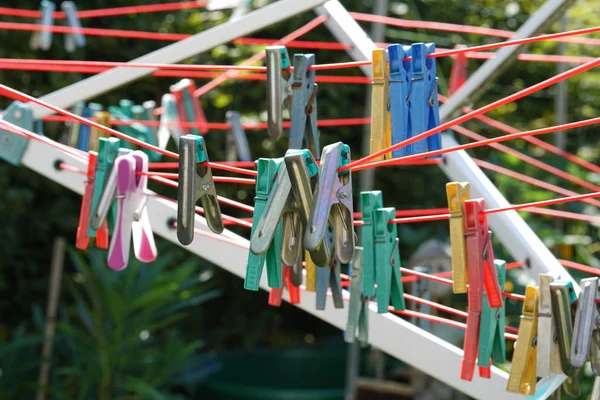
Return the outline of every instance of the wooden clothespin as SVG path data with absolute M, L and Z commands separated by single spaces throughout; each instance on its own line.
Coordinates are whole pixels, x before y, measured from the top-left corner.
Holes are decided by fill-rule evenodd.
M 446 185 L 446 190 L 450 215 L 449 225 L 450 231 L 450 238 L 452 257 L 452 269 L 453 293 L 466 293 L 468 280 L 465 229 L 465 216 L 464 205 L 465 201 L 470 199 L 471 193 L 470 184 L 467 182 L 451 182 Z
M 372 72 L 373 76 L 371 106 L 371 128 L 370 151 L 371 154 L 391 146 L 392 141 L 391 136 L 390 95 L 390 71 L 388 65 L 388 54 L 385 49 L 376 49 L 372 51 Z M 390 152 L 376 158 L 372 161 L 377 161 L 391 158 Z
M 289 149 L 302 149 L 304 140 L 306 142 L 306 146 L 310 151 L 315 159 L 319 159 L 320 153 L 319 134 L 317 124 L 317 96 L 318 86 L 315 81 L 316 74 L 314 70 L 309 68 L 315 64 L 315 58 L 314 54 L 295 54 L 293 58 L 293 64 L 294 68 L 291 78 L 291 121 L 290 130 Z

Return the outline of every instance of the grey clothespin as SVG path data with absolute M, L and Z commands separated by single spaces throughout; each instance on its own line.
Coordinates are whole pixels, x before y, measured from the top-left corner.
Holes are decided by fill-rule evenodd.
M 67 24 L 72 30 L 72 32 L 65 34 L 65 42 L 64 40 L 65 49 L 69 52 L 75 51 L 76 47 L 85 47 L 86 43 L 85 37 L 81 31 L 81 24 L 78 16 L 77 15 L 77 9 L 75 4 L 71 1 L 65 1 L 61 3 L 61 7 L 63 11 L 66 15 Z
M 293 58 L 294 69 L 291 79 L 292 102 L 289 147 L 291 149 L 298 149 L 303 148 L 303 142 L 305 138 L 308 148 L 317 160 L 320 154 L 319 135 L 317 125 L 317 93 L 318 87 L 315 81 L 315 71 L 308 68 L 315 64 L 315 58 L 314 54 L 295 54 Z
M 229 133 L 227 139 L 227 161 L 236 161 L 236 154 L 239 161 L 253 161 L 252 158 L 246 134 L 242 126 L 241 121 L 240 113 L 236 111 L 228 111 L 226 114 L 226 121 L 230 126 Z
M 550 274 L 540 274 L 539 296 L 538 309 L 538 325 L 537 344 L 536 367 L 538 377 L 547 377 L 555 373 L 562 373 L 559 354 L 558 343 L 555 339 L 555 326 L 550 290 L 550 284 L 556 279 Z
M 179 124 L 178 107 L 177 108 L 176 98 L 170 94 L 163 94 L 161 101 L 161 106 L 163 110 L 160 119 L 160 124 L 157 133 L 157 141 L 159 148 L 166 149 L 170 137 L 172 137 L 176 145 L 179 146 L 179 138 L 183 136 L 184 133 Z
M 368 298 L 362 295 L 362 247 L 355 247 L 355 255 L 353 261 L 348 264 L 349 271 L 351 278 L 350 297 L 347 323 L 344 337 L 346 342 L 351 343 L 358 337 L 359 342 L 363 345 L 368 344 L 368 323 L 369 309 L 368 305 L 369 301 Z
M 30 48 L 33 50 L 41 49 L 45 51 L 51 47 L 52 39 L 52 31 L 47 28 L 53 26 L 54 20 L 55 5 L 52 1 L 46 0 L 42 0 L 40 8 L 42 15 L 41 19 L 37 22 L 43 27 L 40 31 L 35 31 L 32 36 L 30 42 Z
M 592 369 L 596 376 L 600 376 L 600 315 L 596 303 L 599 291 L 599 277 L 582 279 L 580 283 L 581 291 L 579 295 L 578 304 L 575 318 L 573 338 L 570 357 L 571 364 L 576 368 L 581 368 L 589 358 L 591 363 Z
M 287 68 L 291 67 L 290 59 L 287 50 L 285 46 L 266 46 L 266 53 L 267 81 L 267 128 L 269 135 L 273 138 L 279 138 L 283 132 L 282 123 L 283 119 L 282 112 L 282 107 L 285 102 L 289 110 L 291 110 L 290 73 Z

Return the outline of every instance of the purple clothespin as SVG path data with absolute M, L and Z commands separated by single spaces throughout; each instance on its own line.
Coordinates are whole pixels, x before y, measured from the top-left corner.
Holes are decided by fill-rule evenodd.
M 109 247 L 108 260 L 109 267 L 115 270 L 123 270 L 127 265 L 130 251 L 131 237 L 133 237 L 134 252 L 137 259 L 143 262 L 150 262 L 155 260 L 157 256 L 157 251 L 146 207 L 148 196 L 146 192 L 148 165 L 148 156 L 140 151 L 135 151 L 129 154 L 118 157 L 115 162 L 117 177 L 117 183 L 116 196 L 118 208 L 117 224 Z

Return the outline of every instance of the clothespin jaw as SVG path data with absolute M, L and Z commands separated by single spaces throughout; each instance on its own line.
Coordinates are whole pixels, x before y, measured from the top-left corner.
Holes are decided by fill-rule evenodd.
M 35 31 L 32 36 L 30 42 L 30 48 L 33 50 L 41 49 L 45 51 L 50 49 L 52 41 L 52 32 L 49 27 L 53 26 L 55 6 L 54 2 L 46 0 L 42 0 L 40 6 L 40 12 L 42 13 L 42 17 L 37 23 L 43 27 L 40 31 Z
M 146 191 L 148 167 L 148 158 L 146 154 L 140 151 L 136 151 L 119 157 L 115 162 L 117 184 L 116 189 L 116 195 L 118 207 L 118 213 L 117 224 L 110 244 L 107 263 L 113 270 L 121 270 L 127 266 L 130 251 L 130 246 L 133 238 L 134 253 L 137 259 L 143 262 L 150 262 L 156 260 L 157 252 L 146 206 L 148 198 Z
M 229 137 L 232 140 L 228 140 L 230 148 L 232 141 L 238 157 L 240 161 L 252 161 L 252 158 L 246 134 L 242 126 L 241 121 L 240 113 L 235 111 L 228 111 L 226 114 L 226 121 L 230 126 Z
M 80 48 L 85 47 L 86 43 L 85 35 L 81 32 L 82 27 L 78 16 L 77 15 L 77 9 L 75 4 L 71 1 L 64 1 L 61 3 L 61 7 L 66 16 L 67 23 L 72 30 L 70 33 L 65 34 L 65 49 L 69 52 L 73 52 L 78 47 Z
M 429 57 L 435 53 L 435 43 L 429 43 L 425 44 L 426 54 L 425 64 L 428 71 L 429 81 L 427 104 L 428 118 L 427 131 L 440 125 L 438 90 L 438 81 L 436 67 L 436 59 Z M 427 151 L 433 151 L 441 149 L 441 137 L 439 132 L 426 138 L 427 147 Z M 437 155 L 432 158 L 441 158 L 441 155 Z
M 103 137 L 107 137 L 107 134 L 102 130 L 95 127 L 91 127 L 90 133 L 89 146 L 90 150 L 94 151 L 98 151 L 99 147 L 99 138 Z M 95 111 L 90 108 L 93 112 L 92 117 L 100 124 L 107 127 L 110 127 L 110 113 L 105 111 L 99 110 Z
M 600 281 L 598 277 L 582 279 L 580 283 L 581 291 L 579 295 L 578 304 L 575 319 L 573 337 L 570 358 L 570 362 L 574 368 L 581 368 L 588 359 L 591 361 L 592 369 L 596 376 L 600 375 L 600 362 L 598 345 L 600 337 L 600 316 L 597 309 L 596 300 L 598 297 L 599 283 Z
M 353 343 L 357 336 L 359 341 L 362 345 L 368 344 L 368 317 L 369 313 L 368 302 L 368 298 L 362 295 L 362 265 L 363 259 L 362 248 L 357 246 L 355 249 L 355 256 L 352 262 L 348 264 L 349 271 L 351 278 L 350 297 L 347 323 L 344 338 L 347 343 Z
M 508 392 L 532 395 L 535 393 L 536 385 L 536 347 L 534 341 L 537 333 L 538 307 L 538 287 L 528 285 L 526 288 L 519 328 L 517 341 L 514 352 L 507 385 Z
M 223 222 L 211 169 L 208 165 L 209 160 L 204 140 L 201 136 L 187 135 L 179 138 L 179 149 L 180 153 L 179 166 L 177 232 L 178 240 L 185 245 L 190 244 L 194 239 L 195 208 L 197 201 L 201 201 L 207 224 L 214 233 L 221 233 L 224 229 Z
M 550 274 L 540 274 L 538 317 L 537 352 L 537 358 L 536 362 L 537 376 L 541 377 L 545 377 L 549 376 L 553 373 L 562 373 L 558 344 L 556 337 L 556 332 L 555 315 L 553 310 L 550 289 L 550 284 L 554 281 L 554 277 Z
M 504 333 L 505 331 L 505 315 L 504 300 L 502 299 L 502 306 L 497 309 L 492 309 L 487 302 L 487 294 L 483 293 L 482 309 L 480 327 L 478 358 L 477 364 L 479 368 L 480 377 L 491 378 L 491 360 L 497 363 L 502 363 L 506 362 L 506 346 Z M 498 276 L 498 280 L 501 288 L 503 288 L 506 280 L 506 263 L 502 260 L 494 260 Z
M 97 165 L 95 176 L 95 183 L 93 188 L 88 233 L 89 237 L 97 237 L 97 230 L 103 226 L 103 221 L 96 221 L 97 212 L 106 181 L 116 159 L 119 148 L 119 139 L 115 138 L 99 138 Z M 113 212 L 109 219 L 109 224 L 111 228 L 115 226 L 116 222 L 116 203 L 112 201 L 112 195 L 109 205 L 110 209 L 110 203 L 115 204 L 112 208 Z
M 176 84 L 171 86 L 170 90 L 171 94 L 175 97 L 178 108 L 178 115 L 181 122 L 198 123 L 198 127 L 195 126 L 190 128 L 186 126 L 181 126 L 181 129 L 187 134 L 191 134 L 195 135 L 206 134 L 208 131 L 207 121 L 198 100 L 194 98 L 193 94 L 196 89 L 194 82 L 188 79 L 184 79 Z
M 397 228 L 395 224 L 390 223 L 395 217 L 396 208 L 381 208 L 374 211 L 374 218 L 375 260 L 377 291 L 376 296 L 378 307 L 378 313 L 387 313 L 391 297 L 391 303 L 395 310 L 405 310 L 404 295 L 400 271 L 401 263 L 399 249 L 399 242 L 397 234 Z
M 86 250 L 89 242 L 88 227 L 90 214 L 92 203 L 92 195 L 94 188 L 94 180 L 97 162 L 97 154 L 93 151 L 89 153 L 88 165 L 85 184 L 84 193 L 82 198 L 82 202 L 80 210 L 79 222 L 77 230 L 76 241 L 76 248 L 82 250 Z
M 317 281 L 316 288 L 316 310 L 325 310 L 326 306 L 327 292 L 330 288 L 332 297 L 334 304 L 334 308 L 339 309 L 344 307 L 341 284 L 341 273 L 340 264 L 336 257 L 332 257 L 328 265 L 322 266 L 318 266 L 316 274 Z M 328 234 L 327 240 L 331 247 L 333 245 L 332 235 Z
M 282 296 L 284 288 L 287 287 L 289 295 L 289 300 L 290 304 L 300 304 L 300 288 L 296 286 L 292 283 L 291 278 L 290 268 L 286 266 L 282 266 L 283 279 L 283 286 L 280 288 L 272 288 L 269 294 L 268 304 L 272 306 L 279 307 L 282 301 Z
M 283 131 L 282 126 L 283 117 L 282 114 L 282 106 L 285 102 L 291 111 L 291 106 L 288 101 L 291 99 L 290 86 L 290 79 L 291 73 L 287 70 L 291 65 L 290 59 L 287 50 L 285 46 L 266 46 L 267 88 L 267 129 L 270 136 L 275 139 L 280 137 Z
M 453 293 L 466 293 L 468 280 L 467 269 L 466 241 L 465 236 L 465 224 L 464 205 L 465 201 L 470 199 L 471 195 L 471 188 L 469 182 L 451 182 L 446 185 L 446 190 L 450 215 L 449 225 L 450 231 L 450 238 L 452 257 L 452 269 Z
M 571 344 L 573 334 L 573 330 L 571 314 L 571 305 L 574 295 L 573 287 L 570 281 L 559 281 L 550 282 L 550 290 L 552 306 L 552 311 L 557 334 L 561 368 L 563 373 L 568 376 L 574 376 L 577 370 L 570 364 Z
M 338 260 L 342 263 L 348 263 L 353 259 L 354 245 L 352 188 L 351 173 L 338 173 L 338 169 L 350 163 L 350 147 L 340 142 L 323 147 L 319 172 L 319 178 L 318 187 L 312 202 L 311 210 L 307 229 L 304 238 L 304 246 L 309 250 L 314 250 L 322 243 L 329 226 L 328 221 L 332 221 L 334 238 L 334 246 Z
M 91 127 L 86 124 L 80 124 L 77 144 L 77 148 L 85 152 L 89 150 L 90 139 L 90 135 Z M 86 106 L 83 110 L 81 115 L 83 118 L 90 119 L 92 115 L 91 110 Z
M 306 291 L 311 292 L 316 292 L 316 269 L 317 267 L 310 256 L 310 254 L 306 249 L 304 252 L 304 261 L 305 265 L 304 267 L 306 271 L 305 283 Z
M 179 144 L 179 138 L 185 134 L 180 127 L 177 102 L 176 98 L 170 94 L 163 94 L 161 101 L 161 107 L 163 110 L 160 120 L 160 125 L 157 132 L 157 138 L 158 148 L 166 149 L 170 137 L 172 137 L 177 147 Z
M 363 295 L 370 297 L 375 296 L 376 267 L 375 266 L 375 239 L 374 224 L 375 210 L 383 208 L 382 191 L 370 191 L 368 192 L 361 192 L 361 210 L 363 222 L 362 229 L 363 253 Z
M 371 154 L 391 146 L 390 91 L 390 76 L 388 64 L 388 54 L 385 49 L 375 49 L 372 53 L 372 71 L 373 77 L 371 107 L 371 128 L 370 151 Z M 372 160 L 377 161 L 390 158 L 390 154 L 387 153 Z
M 315 64 L 315 58 L 314 54 L 295 54 L 293 58 L 294 69 L 292 73 L 291 82 L 292 101 L 289 149 L 299 149 L 303 148 L 303 142 L 306 138 L 307 147 L 317 160 L 320 155 L 319 134 L 317 126 L 317 93 L 318 87 L 315 81 L 315 71 L 309 68 Z
M 449 83 L 448 96 L 450 96 L 456 92 L 466 81 L 468 72 L 468 61 L 465 52 L 459 53 L 454 56 L 451 71 Z M 461 44 L 455 45 L 455 49 L 462 49 L 467 47 Z

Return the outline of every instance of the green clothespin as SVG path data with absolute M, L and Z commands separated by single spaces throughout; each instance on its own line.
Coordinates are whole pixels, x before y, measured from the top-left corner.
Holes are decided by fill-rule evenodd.
M 0 158 L 14 165 L 19 165 L 26 148 L 29 142 L 28 138 L 12 133 L 12 132 L 0 129 Z M 4 111 L 2 115 L 2 120 L 25 129 L 29 131 L 33 131 L 34 126 L 32 110 L 28 104 L 15 101 L 8 106 Z
M 281 247 L 283 231 L 281 221 L 277 226 L 274 238 L 266 253 L 260 254 L 255 254 L 251 251 L 248 252 L 248 260 L 244 285 L 245 289 L 258 291 L 265 260 L 267 268 L 267 277 L 269 286 L 273 288 L 282 288 L 282 272 L 279 254 Z M 256 193 L 251 236 L 255 229 L 265 209 L 266 204 L 274 184 L 276 175 L 283 161 L 282 158 L 274 159 L 260 158 L 255 162 L 258 175 L 256 181 Z
M 363 260 L 363 247 L 355 247 L 355 253 L 354 260 L 348 264 L 349 273 L 351 277 L 350 297 L 347 323 L 344 338 L 347 343 L 353 343 L 357 336 L 362 346 L 368 344 L 368 330 L 369 302 L 368 298 L 362 295 L 363 288 L 362 284 L 363 274 L 362 266 Z
M 90 221 L 88 225 L 88 237 L 96 237 L 96 230 L 93 226 L 92 222 L 98 206 L 105 182 L 117 156 L 120 144 L 120 140 L 116 138 L 99 138 L 97 163 L 90 214 Z M 111 233 L 117 221 L 117 206 L 116 201 L 113 201 L 107 220 Z
M 134 104 L 131 100 L 125 99 L 121 99 L 119 102 L 119 107 L 123 114 L 124 113 L 128 118 L 132 119 L 136 119 L 134 117 L 133 107 L 134 109 Z
M 368 192 L 361 192 L 361 209 L 363 222 L 362 229 L 363 255 L 363 294 L 370 297 L 375 295 L 375 282 L 376 276 L 375 265 L 374 232 L 374 216 L 375 210 L 383 207 L 382 191 L 370 191 Z
M 487 293 L 483 291 L 482 309 L 481 313 L 478 355 L 477 365 L 479 366 L 479 373 L 481 377 L 487 378 L 491 378 L 491 361 L 498 363 L 506 363 L 505 325 L 505 318 L 504 297 L 502 300 L 502 308 L 491 308 L 487 299 Z M 506 281 L 506 263 L 502 260 L 494 260 L 497 272 L 498 280 L 500 288 L 503 289 Z
M 396 310 L 405 310 L 404 296 L 400 270 L 401 264 L 399 249 L 399 242 L 397 234 L 397 228 L 395 224 L 390 224 L 390 221 L 395 218 L 396 208 L 378 208 L 374 213 L 375 261 L 377 290 L 376 299 L 378 306 L 378 313 L 387 313 L 391 298 L 392 307 Z
M 123 125 L 118 127 L 118 130 L 127 135 L 152 145 L 157 146 L 158 144 L 155 136 L 150 128 L 138 123 L 132 123 L 134 124 Z M 109 106 L 108 110 L 114 118 L 127 122 L 132 120 L 134 116 L 133 110 L 136 108 L 129 100 L 120 100 L 120 107 Z M 144 148 L 141 149 L 148 155 L 150 163 L 161 160 L 161 154 L 157 152 Z M 121 142 L 121 146 L 125 148 L 132 149 L 133 147 L 132 143 L 123 139 Z

